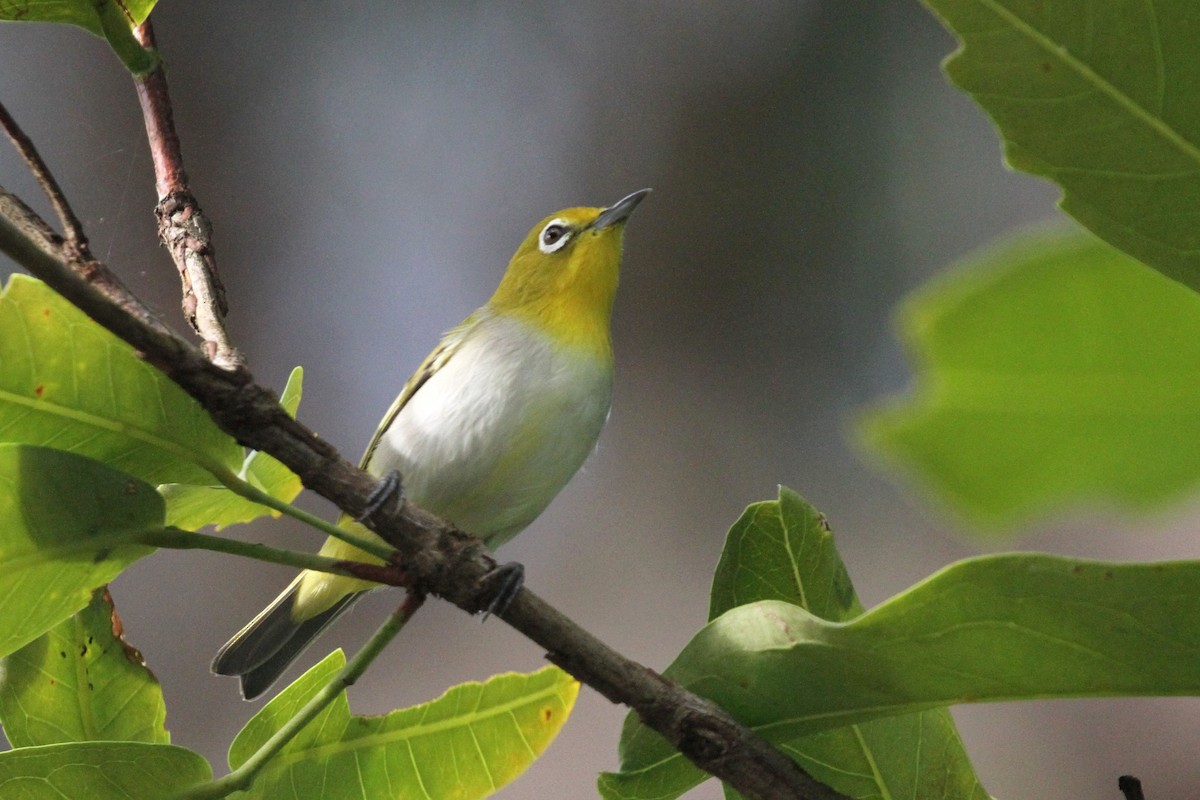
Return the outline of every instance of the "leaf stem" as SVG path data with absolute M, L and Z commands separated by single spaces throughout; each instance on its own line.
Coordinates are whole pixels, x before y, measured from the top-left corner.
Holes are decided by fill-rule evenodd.
M 282 748 L 349 686 L 353 685 L 366 669 L 403 627 L 424 602 L 424 595 L 410 592 L 399 607 L 388 618 L 363 647 L 330 682 L 324 686 L 290 719 L 239 767 L 220 779 L 185 790 L 175 795 L 173 800 L 214 800 L 248 788 L 256 776 Z
M 0 126 L 5 132 L 48 198 L 63 228 L 65 240 L 75 254 L 90 259 L 90 253 L 86 236 L 82 224 L 66 199 L 56 179 L 51 172 L 33 142 L 4 107 L 0 104 Z
M 312 553 L 294 551 L 171 527 L 149 530 L 137 538 L 140 543 L 160 548 L 184 550 L 199 549 L 239 556 L 282 565 L 370 580 L 391 585 L 405 585 L 402 574 L 390 567 L 331 558 Z
M 227 468 L 214 463 L 204 465 L 222 485 L 239 496 L 282 513 L 343 541 L 361 550 L 386 562 L 390 561 L 395 554 L 394 550 L 383 542 L 364 537 L 272 496 L 256 487 Z
M 153 70 L 159 63 L 159 56 L 154 50 L 143 48 L 133 33 L 133 22 L 123 4 L 112 0 L 101 0 L 94 4 L 100 28 L 115 53 L 134 76 L 141 75 Z

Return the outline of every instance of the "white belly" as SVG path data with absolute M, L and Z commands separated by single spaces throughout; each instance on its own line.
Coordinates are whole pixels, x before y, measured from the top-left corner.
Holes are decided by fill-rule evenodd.
M 536 518 L 577 471 L 592 450 L 608 414 L 611 400 L 612 370 L 610 358 L 557 348 L 525 323 L 508 317 L 488 317 L 463 341 L 455 353 L 408 401 L 381 439 L 366 469 L 377 475 L 399 469 L 407 498 L 484 540 L 494 549 L 517 534 Z

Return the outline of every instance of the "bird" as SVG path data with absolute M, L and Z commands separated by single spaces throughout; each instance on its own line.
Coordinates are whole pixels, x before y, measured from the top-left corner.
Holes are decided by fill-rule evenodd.
M 359 465 L 376 477 L 400 476 L 406 499 L 480 539 L 493 551 L 532 523 L 576 473 L 593 450 L 610 411 L 614 365 L 610 324 L 620 271 L 626 221 L 651 190 L 643 188 L 606 207 L 575 207 L 558 211 L 542 219 L 520 243 L 490 300 L 447 333 L 412 375 L 382 419 Z M 220 648 L 211 666 L 214 674 L 239 676 L 242 696 L 248 701 L 266 692 L 321 632 L 363 594 L 380 586 L 363 580 L 308 570 L 301 572 L 278 597 Z M 379 563 L 379 559 L 331 536 L 319 552 L 331 558 Z M 366 537 L 376 535 L 344 515 L 338 524 Z

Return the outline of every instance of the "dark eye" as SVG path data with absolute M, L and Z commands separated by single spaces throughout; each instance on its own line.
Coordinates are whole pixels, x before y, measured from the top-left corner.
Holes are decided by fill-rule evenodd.
M 539 249 L 546 254 L 555 252 L 565 245 L 570 237 L 571 230 L 563 221 L 556 219 L 547 224 L 540 234 L 539 241 Z

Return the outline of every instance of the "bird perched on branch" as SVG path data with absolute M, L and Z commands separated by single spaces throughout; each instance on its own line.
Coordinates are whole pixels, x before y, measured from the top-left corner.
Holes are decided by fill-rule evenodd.
M 380 478 L 398 470 L 408 499 L 496 548 L 526 528 L 563 488 L 591 452 L 610 410 L 613 368 L 609 321 L 617 288 L 625 223 L 649 189 L 632 193 L 608 208 L 575 207 L 554 213 L 537 224 L 520 244 L 492 298 L 444 337 L 408 381 L 376 430 L 360 466 Z M 301 573 L 282 594 L 223 646 L 212 663 L 214 673 L 240 676 L 243 696 L 250 700 L 267 690 L 319 633 L 362 594 L 378 585 L 361 580 L 308 570 Z M 332 537 L 319 552 L 331 558 L 379 563 L 376 558 Z M 339 523 L 365 536 L 375 535 L 345 517 Z

